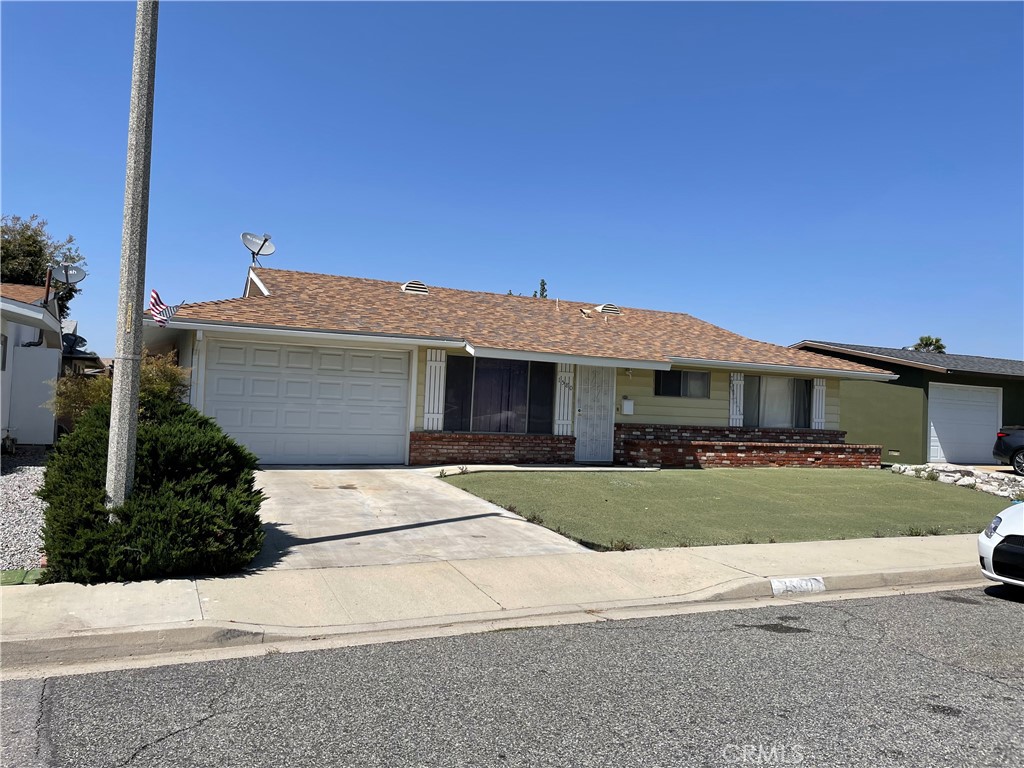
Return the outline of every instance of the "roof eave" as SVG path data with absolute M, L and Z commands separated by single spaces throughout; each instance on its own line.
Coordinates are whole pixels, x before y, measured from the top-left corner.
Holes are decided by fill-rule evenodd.
M 251 334 L 296 338 L 297 337 L 327 340 L 342 340 L 363 343 L 429 344 L 435 346 L 451 348 L 466 348 L 467 342 L 463 339 L 457 338 L 403 335 L 395 334 L 321 330 L 304 328 L 249 324 L 244 325 L 211 321 L 192 320 L 174 317 L 165 328 L 158 325 L 149 317 L 144 317 L 144 325 L 151 330 L 161 331 L 189 330 L 222 333 Z
M 790 346 L 795 349 L 828 351 L 857 356 L 885 363 L 903 365 L 909 367 L 941 373 L 950 373 L 949 369 L 943 366 L 937 366 L 925 363 L 872 353 L 836 346 L 803 341 Z
M 482 347 L 467 343 L 466 348 L 469 353 L 475 357 L 485 358 L 525 360 L 540 362 L 565 363 L 577 365 L 586 365 L 599 367 L 631 368 L 657 370 L 669 370 L 672 364 L 666 360 L 654 360 L 615 358 L 522 350 L 513 350 Z
M 46 307 L 41 305 L 22 302 L 5 297 L 0 297 L 0 305 L 5 319 L 11 322 L 57 333 L 59 335 L 61 331 L 60 321 L 50 313 Z
M 813 375 L 865 380 L 890 381 L 900 378 L 897 374 L 878 372 L 858 371 L 778 364 L 741 362 L 722 360 L 712 360 L 700 358 L 668 357 L 673 364 L 709 368 L 782 374 Z

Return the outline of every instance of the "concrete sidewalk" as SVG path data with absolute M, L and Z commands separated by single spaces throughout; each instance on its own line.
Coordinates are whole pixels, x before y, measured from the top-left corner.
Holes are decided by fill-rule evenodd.
M 794 592 L 846 590 L 976 581 L 981 584 L 974 535 L 761 544 L 598 553 L 594 552 L 298 570 L 261 570 L 233 577 L 88 586 L 63 584 L 3 587 L 1 629 L 4 672 L 32 665 L 83 662 L 233 646 L 316 639 L 333 635 L 415 628 L 474 631 L 505 626 L 600 620 L 623 608 L 655 607 L 664 613 L 701 601 L 781 597 Z

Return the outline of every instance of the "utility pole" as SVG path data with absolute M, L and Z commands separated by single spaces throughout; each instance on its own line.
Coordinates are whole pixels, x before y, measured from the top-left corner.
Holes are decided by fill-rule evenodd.
M 158 0 L 138 0 L 137 7 L 131 91 L 119 294 L 106 486 L 107 507 L 121 506 L 130 495 L 134 479 L 142 341 L 142 321 L 148 218 L 156 59 Z M 112 513 L 110 522 L 117 522 Z

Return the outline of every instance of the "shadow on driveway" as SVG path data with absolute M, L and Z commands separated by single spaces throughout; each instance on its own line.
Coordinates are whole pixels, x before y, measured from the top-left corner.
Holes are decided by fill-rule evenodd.
M 323 536 L 306 538 L 295 536 L 285 530 L 288 526 L 276 523 L 264 523 L 263 528 L 266 535 L 262 550 L 249 566 L 249 570 L 259 570 L 271 567 L 278 563 L 295 548 L 306 545 L 345 540 L 448 524 L 489 517 L 501 517 L 500 513 L 482 513 L 450 518 L 418 522 L 401 525 Z

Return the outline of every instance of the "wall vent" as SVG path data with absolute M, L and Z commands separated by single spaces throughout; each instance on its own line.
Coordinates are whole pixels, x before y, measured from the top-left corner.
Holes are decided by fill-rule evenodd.
M 621 310 L 616 304 L 606 303 L 597 306 L 594 308 L 597 312 L 605 314 L 620 315 L 622 314 Z
M 408 293 L 427 294 L 429 293 L 429 289 L 423 282 L 416 280 L 411 280 L 401 285 L 401 290 Z

